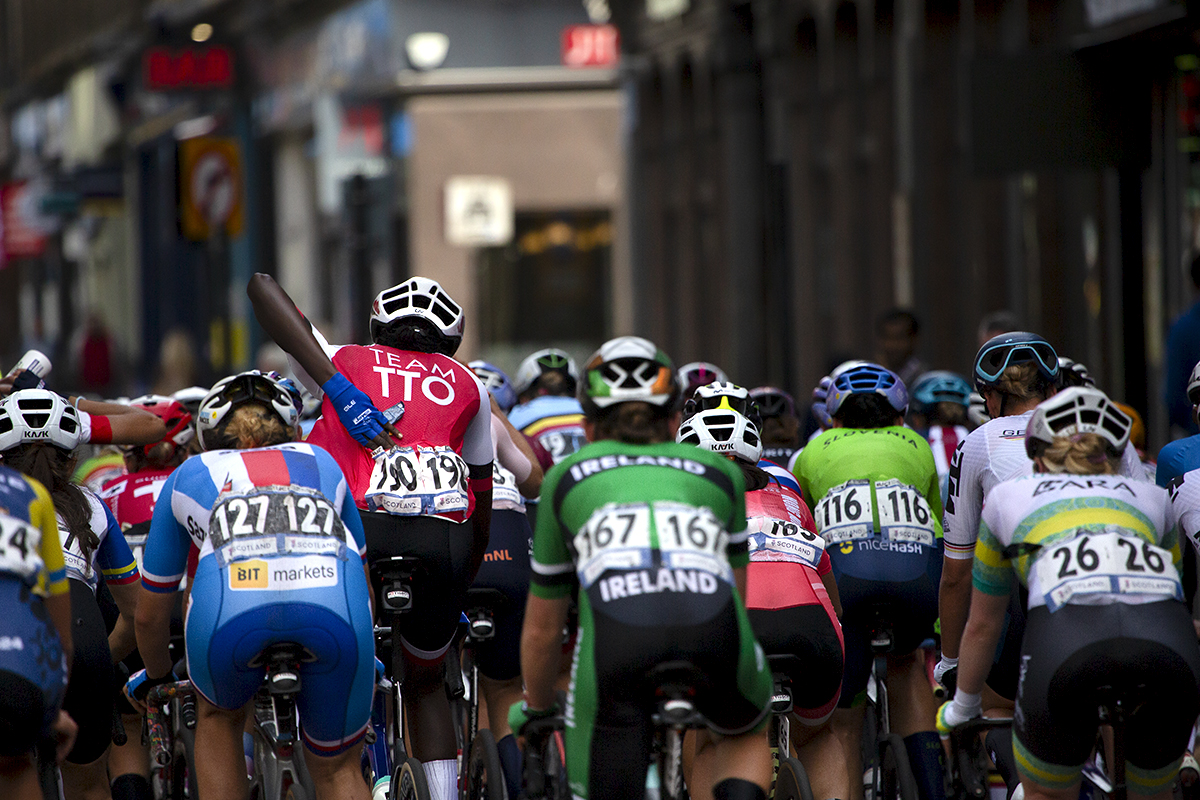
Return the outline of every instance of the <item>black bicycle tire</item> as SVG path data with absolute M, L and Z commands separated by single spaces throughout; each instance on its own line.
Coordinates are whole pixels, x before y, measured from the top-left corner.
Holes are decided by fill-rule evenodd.
M 807 774 L 802 764 L 796 759 L 789 757 L 780 758 L 774 793 L 775 800 L 814 800 Z
M 396 767 L 392 780 L 389 800 L 431 800 L 431 796 L 422 764 L 416 758 L 408 757 Z
M 471 744 L 467 763 L 465 787 L 466 800 L 507 800 L 507 796 L 505 778 L 496 743 L 490 729 L 478 730 Z
M 878 768 L 882 773 L 876 783 L 882 788 L 875 800 L 920 800 L 920 796 L 907 754 L 907 749 L 899 734 L 888 734 L 879 741 L 879 756 Z

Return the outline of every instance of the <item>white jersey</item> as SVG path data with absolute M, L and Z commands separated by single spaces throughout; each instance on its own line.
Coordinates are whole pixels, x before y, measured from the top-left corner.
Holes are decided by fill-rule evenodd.
M 1001 482 L 987 495 L 973 570 L 974 589 L 993 595 L 1009 594 L 1013 571 L 1029 590 L 1029 608 L 1045 605 L 1053 612 L 1067 604 L 1100 605 L 1115 603 L 1138 604 L 1172 599 L 1183 600 L 1178 568 L 1179 556 L 1176 516 L 1166 490 L 1141 480 L 1121 475 L 1076 475 L 1039 473 Z
M 1180 534 L 1188 536 L 1200 547 L 1200 469 L 1187 472 L 1173 479 L 1167 488 L 1171 498 L 1173 508 L 1179 522 Z
M 967 560 L 973 558 L 984 498 L 999 482 L 1033 473 L 1033 464 L 1025 450 L 1025 430 L 1033 410 L 1020 415 L 1001 417 L 989 421 L 969 434 L 954 453 L 948 477 L 944 522 L 945 558 Z M 1119 474 L 1145 481 L 1145 472 L 1134 448 L 1127 445 L 1122 458 Z

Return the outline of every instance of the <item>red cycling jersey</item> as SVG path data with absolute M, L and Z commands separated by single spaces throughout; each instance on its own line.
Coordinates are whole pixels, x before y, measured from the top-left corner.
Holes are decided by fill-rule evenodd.
M 394 424 L 401 435 L 400 447 L 448 447 L 460 455 L 468 465 L 486 467 L 492 463 L 491 414 L 487 392 L 471 370 L 449 356 L 399 350 L 379 345 L 364 346 L 348 345 L 327 349 L 336 368 L 356 387 L 368 395 L 374 405 L 386 414 L 389 409 L 404 410 Z M 358 507 L 368 509 L 364 496 L 369 488 L 375 462 L 369 450 L 353 439 L 340 422 L 329 398 L 322 399 L 322 415 L 305 441 L 328 450 L 343 470 Z M 474 496 L 471 492 L 467 510 L 434 514 L 456 522 L 468 520 L 474 508 Z
M 750 538 L 751 551 L 747 574 L 746 608 L 775 609 L 821 604 L 838 627 L 831 600 L 821 578 L 832 570 L 830 558 L 819 535 L 810 510 L 798 494 L 773 478 L 765 488 L 746 493 L 746 513 L 752 532 Z

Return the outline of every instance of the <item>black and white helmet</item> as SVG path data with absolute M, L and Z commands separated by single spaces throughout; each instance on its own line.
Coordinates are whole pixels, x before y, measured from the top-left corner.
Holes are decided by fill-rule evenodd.
M 373 301 L 370 328 L 372 339 L 377 340 L 380 329 L 405 318 L 418 318 L 430 322 L 443 340 L 442 354 L 452 355 L 457 349 L 462 340 L 464 329 L 464 317 L 462 309 L 443 289 L 437 281 L 422 277 L 413 277 L 395 286 L 380 292 Z
M 1101 391 L 1091 387 L 1070 387 L 1055 394 L 1037 406 L 1027 426 L 1025 441 L 1026 451 L 1030 458 L 1041 456 L 1057 437 L 1094 433 L 1102 437 L 1111 456 L 1120 456 L 1129 440 L 1133 421 Z
M 233 409 L 248 402 L 259 402 L 273 410 L 288 429 L 294 428 L 299 418 L 299 413 L 291 393 L 284 384 L 272 376 L 257 370 L 252 370 L 226 377 L 215 384 L 201 402 L 196 417 L 196 431 L 203 449 L 207 449 L 205 434 L 218 428 Z
M 761 456 L 763 447 L 758 428 L 745 416 L 725 407 L 699 411 L 681 424 L 676 436 L 676 442 L 695 445 L 721 455 L 732 456 L 749 464 L 757 464 Z
M 516 371 L 513 386 L 518 395 L 523 394 L 533 387 L 539 378 L 547 372 L 559 372 L 567 378 L 567 391 L 574 395 L 577 386 L 578 372 L 574 360 L 563 350 L 555 348 L 546 348 L 532 353 L 523 360 Z
M 1197 363 L 1193 369 L 1189 378 L 1187 386 L 1187 395 L 1190 403 L 1194 406 L 1200 406 L 1200 363 Z
M 46 443 L 67 451 L 73 450 L 80 442 L 82 427 L 78 411 L 57 394 L 46 389 L 27 389 L 13 392 L 0 403 L 0 451 L 6 451 L 25 444 Z

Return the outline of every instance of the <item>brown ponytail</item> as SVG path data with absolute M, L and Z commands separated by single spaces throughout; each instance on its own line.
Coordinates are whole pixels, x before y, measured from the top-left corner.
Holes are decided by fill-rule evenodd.
M 604 410 L 592 419 L 595 426 L 595 440 L 611 439 L 634 444 L 648 444 L 673 440 L 669 422 L 669 413 L 664 408 L 643 402 L 624 402 Z

